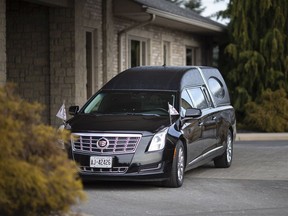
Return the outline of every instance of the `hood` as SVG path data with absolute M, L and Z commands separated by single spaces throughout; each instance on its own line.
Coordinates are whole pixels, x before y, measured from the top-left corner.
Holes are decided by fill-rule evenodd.
M 104 115 L 82 114 L 78 114 L 71 119 L 67 121 L 71 128 L 71 132 L 91 132 L 124 131 L 147 131 L 153 133 L 161 129 L 170 125 L 170 121 L 168 116 L 155 116 L 133 115 Z

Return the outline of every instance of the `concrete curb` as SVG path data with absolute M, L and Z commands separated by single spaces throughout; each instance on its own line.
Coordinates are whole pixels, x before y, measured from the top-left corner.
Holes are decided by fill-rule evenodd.
M 288 133 L 238 133 L 236 136 L 236 141 L 264 141 L 283 140 L 287 140 L 288 142 Z

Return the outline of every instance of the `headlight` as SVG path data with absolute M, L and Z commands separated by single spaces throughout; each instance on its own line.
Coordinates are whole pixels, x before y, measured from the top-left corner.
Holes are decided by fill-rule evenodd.
M 154 137 L 153 137 L 149 147 L 148 152 L 162 150 L 164 148 L 165 144 L 166 136 L 168 129 L 169 128 L 166 128 L 162 130 L 154 135 Z

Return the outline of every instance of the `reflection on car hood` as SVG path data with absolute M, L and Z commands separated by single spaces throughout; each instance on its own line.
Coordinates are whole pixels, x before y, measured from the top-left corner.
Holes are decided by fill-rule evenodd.
M 144 131 L 155 132 L 161 128 L 168 126 L 170 123 L 168 116 L 159 116 L 125 115 L 99 115 L 83 114 L 79 114 L 66 122 L 71 126 L 71 132 L 96 132 L 102 131 L 100 132 L 115 131 Z

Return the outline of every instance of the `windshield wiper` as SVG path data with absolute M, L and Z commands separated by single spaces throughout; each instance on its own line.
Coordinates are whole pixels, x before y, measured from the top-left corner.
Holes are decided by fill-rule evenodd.
M 151 113 L 140 113 L 129 112 L 125 113 L 119 113 L 121 116 L 121 114 L 126 115 L 141 116 L 161 116 L 159 114 Z
M 98 112 L 94 111 L 96 112 L 86 113 L 88 114 L 96 116 L 109 115 L 124 115 L 139 116 L 161 116 L 161 115 L 154 113 L 144 113 L 128 112 L 118 112 L 106 113 Z

